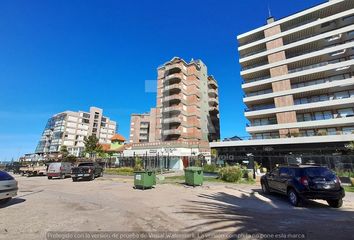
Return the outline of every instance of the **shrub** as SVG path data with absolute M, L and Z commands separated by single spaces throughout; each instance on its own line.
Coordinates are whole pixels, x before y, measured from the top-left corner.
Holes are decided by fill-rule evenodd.
M 242 176 L 244 173 L 240 166 L 236 165 L 237 166 L 229 166 L 221 168 L 219 172 L 219 178 L 227 182 L 237 182 L 241 180 Z
M 203 166 L 203 171 L 205 172 L 209 172 L 214 173 L 218 172 L 218 167 L 216 165 L 212 164 L 211 165 L 207 164 Z
M 142 161 L 138 156 L 137 158 L 136 156 L 135 161 L 134 171 L 142 171 L 143 169 L 143 165 Z
M 134 170 L 132 169 L 134 168 L 128 167 L 122 167 L 120 168 L 107 168 L 105 169 L 105 173 L 109 174 L 118 175 L 132 175 Z

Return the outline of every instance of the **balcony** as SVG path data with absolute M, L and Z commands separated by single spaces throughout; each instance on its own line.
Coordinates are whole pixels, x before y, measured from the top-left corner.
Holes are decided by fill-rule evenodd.
M 163 130 L 163 135 L 166 135 L 164 136 L 169 135 L 180 135 L 181 133 L 182 132 L 178 129 L 170 129 L 166 130 Z
M 173 84 L 181 82 L 181 80 L 186 79 L 186 78 L 183 74 L 179 73 L 177 73 L 169 75 L 164 78 L 164 84 L 166 85 Z
M 186 72 L 187 68 L 181 63 L 177 64 L 172 64 L 165 66 L 165 72 L 169 74 L 177 73 L 182 72 Z
M 182 121 L 180 117 L 172 117 L 170 118 L 164 118 L 162 121 L 163 124 L 168 124 L 177 123 L 181 123 Z
M 209 112 L 215 113 L 219 113 L 219 111 L 218 107 L 212 106 L 209 107 Z
M 180 112 L 181 110 L 182 109 L 178 106 L 172 106 L 170 107 L 164 107 L 162 110 L 163 113 L 174 112 Z
M 217 106 L 219 104 L 217 99 L 215 98 L 209 98 L 209 106 Z
M 257 62 L 268 55 L 278 52 L 283 51 L 298 52 L 305 48 L 312 48 L 315 43 L 320 43 L 324 41 L 331 44 L 334 42 L 344 37 L 342 36 L 348 35 L 348 38 L 351 38 L 350 34 L 346 32 L 352 31 L 354 26 L 348 26 L 336 30 L 320 34 L 319 35 L 315 34 L 311 37 L 307 37 L 302 40 L 298 39 L 292 43 L 290 43 L 278 48 L 268 50 L 264 49 L 263 51 L 256 51 L 254 55 L 250 54 L 240 59 L 240 64 L 250 61 L 256 60 Z
M 164 86 L 164 90 L 163 88 L 164 93 L 169 92 L 173 92 L 182 90 L 181 89 L 181 85 L 180 83 L 177 83 L 173 84 Z
M 209 89 L 208 92 L 209 97 L 211 97 L 216 98 L 218 95 L 218 91 L 215 89 Z
M 316 120 L 297 122 L 281 124 L 262 125 L 256 126 L 250 126 L 246 127 L 246 131 L 250 133 L 254 133 L 270 131 L 285 129 L 298 128 L 304 130 L 304 129 L 321 128 L 334 128 L 342 126 L 349 126 L 353 125 L 353 123 L 354 117 L 343 117 L 341 118 L 336 118 L 321 120 Z M 333 134 L 329 134 L 327 135 L 331 135 Z
M 166 96 L 163 98 L 163 102 L 167 102 L 175 100 L 177 100 L 181 101 L 182 97 L 182 95 L 180 94 L 172 94 L 174 95 Z
M 218 85 L 215 79 L 213 78 L 208 78 L 209 82 L 208 80 L 209 87 L 210 86 L 215 89 L 219 86 Z
M 326 101 L 325 101 L 303 104 L 294 105 L 268 109 L 262 110 L 247 111 L 245 112 L 245 116 L 250 119 L 253 118 L 260 117 L 264 116 L 264 117 L 273 115 L 277 113 L 292 111 L 297 111 L 297 113 L 307 112 L 310 110 L 321 110 L 321 111 L 334 109 L 338 109 L 339 107 L 343 108 L 352 107 L 354 103 L 354 98 L 352 97 L 350 98 L 344 98 Z

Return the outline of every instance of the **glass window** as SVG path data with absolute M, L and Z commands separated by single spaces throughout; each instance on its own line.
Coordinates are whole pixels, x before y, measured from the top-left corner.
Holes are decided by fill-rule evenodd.
M 304 114 L 304 121 L 311 121 L 312 120 L 311 115 L 312 114 L 306 113 L 308 114 Z
M 352 108 L 348 108 L 346 109 L 339 109 L 338 112 L 341 117 L 346 117 L 348 115 L 354 115 L 353 109 Z
M 315 120 L 323 120 L 324 118 L 323 113 L 321 112 L 315 112 Z
M 335 98 L 335 99 L 339 99 L 348 98 L 349 97 L 349 93 L 346 91 L 342 92 L 339 92 L 334 94 Z
M 329 128 L 327 129 L 328 135 L 336 135 L 336 129 L 334 128 Z
M 308 130 L 306 131 L 307 135 L 308 136 L 315 136 L 315 131 L 313 130 Z
M 325 111 L 323 115 L 324 115 L 324 119 L 332 119 L 333 116 L 331 111 Z
M 345 127 L 342 129 L 343 133 L 344 134 L 354 134 L 354 127 Z

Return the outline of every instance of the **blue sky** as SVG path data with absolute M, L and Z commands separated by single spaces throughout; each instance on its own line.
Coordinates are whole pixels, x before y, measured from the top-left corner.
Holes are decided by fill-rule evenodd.
M 236 135 L 245 136 L 245 119 L 243 115 L 242 93 L 240 83 L 236 36 L 257 27 L 264 25 L 268 14 L 268 3 L 276 20 L 324 1 L 318 0 L 199 0 L 190 1 L 186 0 L 155 1 L 151 0 L 107 0 L 103 1 L 95 0 L 30 1 L 2 0 L 0 4 L 0 77 L 1 88 L 0 99 L 0 160 L 9 160 L 24 153 L 33 152 L 47 120 L 53 114 L 66 110 L 88 110 L 90 105 L 104 108 L 104 114 L 119 122 L 119 132 L 128 138 L 130 114 L 144 112 L 155 105 L 155 93 L 145 93 L 145 80 L 156 80 L 156 68 L 176 55 L 187 60 L 200 58 L 207 64 L 209 72 L 219 81 L 221 129 L 222 138 Z

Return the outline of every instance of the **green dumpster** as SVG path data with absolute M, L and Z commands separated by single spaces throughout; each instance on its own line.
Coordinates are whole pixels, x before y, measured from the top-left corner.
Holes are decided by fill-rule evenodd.
M 185 181 L 187 185 L 195 186 L 202 185 L 203 183 L 203 169 L 200 167 L 189 167 L 185 169 Z
M 141 189 L 152 188 L 154 184 L 155 186 L 156 184 L 156 179 L 155 172 L 151 171 L 138 171 L 134 172 L 134 187 L 137 188 Z

